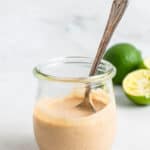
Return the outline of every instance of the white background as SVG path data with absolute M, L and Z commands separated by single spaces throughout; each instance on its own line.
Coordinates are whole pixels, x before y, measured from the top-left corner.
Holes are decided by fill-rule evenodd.
M 32 111 L 34 102 L 34 98 L 36 90 L 36 81 L 32 75 L 32 67 L 48 58 L 59 56 L 73 55 L 90 56 L 94 56 L 107 18 L 111 3 L 111 0 L 39 0 L 0 0 L 0 150 L 37 150 L 33 136 L 32 125 Z M 150 150 L 150 107 L 138 107 L 134 105 L 124 96 L 120 87 L 115 87 L 118 112 L 118 131 L 116 140 L 112 150 Z M 144 57 L 150 55 L 150 2 L 147 0 L 131 0 L 127 12 L 114 35 L 110 44 L 118 42 L 132 42 L 136 47 L 142 51 Z

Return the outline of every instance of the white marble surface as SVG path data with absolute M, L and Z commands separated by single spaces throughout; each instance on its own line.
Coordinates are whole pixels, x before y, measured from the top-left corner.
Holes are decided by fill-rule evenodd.
M 100 37 L 102 33 L 111 3 L 111 0 L 97 0 L 93 1 L 89 0 L 37 0 L 8 0 L 4 1 L 0 0 L 0 91 L 0 150 L 38 150 L 34 141 L 32 129 L 32 111 L 36 86 L 36 81 L 32 75 L 32 68 L 38 63 L 45 59 L 57 56 L 68 55 L 94 56 L 98 43 Z M 118 116 L 118 134 L 112 150 L 150 150 L 150 107 L 138 107 L 129 102 L 122 92 L 120 87 L 115 87 L 117 100 Z M 150 11 L 149 7 L 150 3 L 148 0 L 131 0 L 127 13 L 119 26 L 110 44 L 118 42 L 130 42 L 135 44 L 143 52 L 143 56 L 150 55 Z

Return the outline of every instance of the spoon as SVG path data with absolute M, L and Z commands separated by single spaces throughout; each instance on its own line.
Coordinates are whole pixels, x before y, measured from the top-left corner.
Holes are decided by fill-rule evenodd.
M 126 9 L 128 4 L 128 0 L 114 0 L 112 4 L 112 5 L 109 17 L 103 35 L 97 51 L 97 53 L 96 55 L 90 71 L 89 76 L 91 76 L 95 74 L 97 70 L 98 65 L 99 65 L 104 53 L 109 42 L 115 30 L 123 15 Z M 85 108 L 92 111 L 92 112 L 96 112 L 96 110 L 93 103 L 89 97 L 91 89 L 90 85 L 89 84 L 86 88 L 85 95 L 83 102 L 76 106 L 80 108 Z

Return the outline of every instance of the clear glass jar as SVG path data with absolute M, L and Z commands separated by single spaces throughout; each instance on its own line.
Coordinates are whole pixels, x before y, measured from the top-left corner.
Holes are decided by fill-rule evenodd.
M 88 74 L 90 70 L 93 60 L 92 58 L 82 57 L 63 57 L 61 58 L 51 59 L 45 63 L 38 66 L 34 68 L 34 74 L 38 80 L 38 84 L 37 99 L 33 114 L 34 128 L 36 140 L 39 146 L 40 150 L 106 150 L 110 150 L 112 145 L 115 134 L 116 126 L 116 112 L 115 101 L 112 82 L 112 78 L 115 74 L 115 68 L 108 62 L 103 60 L 99 66 L 97 70 L 97 74 L 93 76 L 89 77 Z M 85 90 L 87 87 L 91 86 L 91 97 L 99 109 L 96 113 L 92 113 L 84 110 L 77 110 L 76 104 L 83 101 Z

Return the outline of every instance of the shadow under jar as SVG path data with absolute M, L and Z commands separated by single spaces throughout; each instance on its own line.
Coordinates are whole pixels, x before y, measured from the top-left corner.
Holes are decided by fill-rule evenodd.
M 97 74 L 94 76 L 88 77 L 89 72 L 92 64 L 93 59 L 86 57 L 62 57 L 60 58 L 52 59 L 48 61 L 44 64 L 39 65 L 34 68 L 34 75 L 38 78 L 38 83 L 37 100 L 34 108 L 33 117 L 35 137 L 40 149 L 41 150 L 111 150 L 112 144 L 115 136 L 116 126 L 116 112 L 114 92 L 113 91 L 112 78 L 115 74 L 115 68 L 108 62 L 103 60 L 99 66 L 97 70 Z M 89 110 L 85 108 L 82 109 L 77 107 L 76 106 L 83 101 L 85 92 L 87 87 L 90 86 L 91 90 L 89 97 L 93 103 L 97 111 L 96 113 Z

